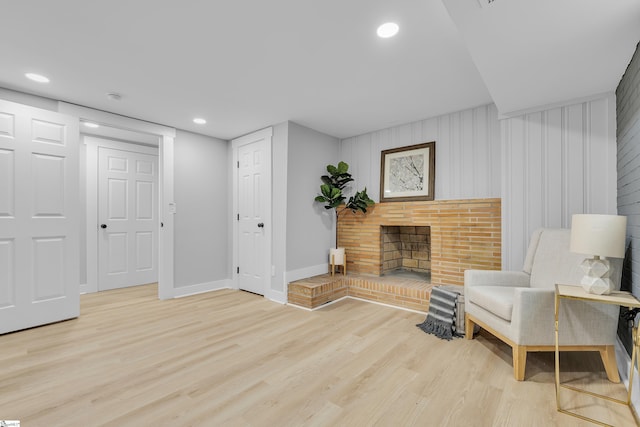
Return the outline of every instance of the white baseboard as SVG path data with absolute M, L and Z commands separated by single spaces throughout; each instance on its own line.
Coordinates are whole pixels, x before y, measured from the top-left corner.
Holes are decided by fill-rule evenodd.
M 314 311 L 326 307 L 330 305 L 346 299 L 351 299 L 373 304 L 379 305 L 391 308 L 407 311 L 419 314 L 426 315 L 427 313 L 425 312 L 403 307 L 388 304 L 356 297 L 350 296 L 344 296 L 334 300 L 333 300 L 317 307 L 311 309 L 294 304 L 288 302 L 287 305 L 296 308 L 308 311 Z
M 625 385 L 628 391 L 629 387 L 629 376 L 631 363 L 631 359 L 618 336 L 617 338 L 615 348 L 617 362 L 621 380 Z M 633 380 L 633 390 L 634 392 L 631 397 L 631 404 L 636 413 L 640 413 L 640 377 L 636 366 L 634 367 Z
M 209 282 L 181 287 L 177 287 L 173 289 L 173 297 L 176 298 L 184 297 L 202 293 L 224 289 L 232 289 L 232 281 L 229 279 L 224 279 L 222 280 Z
M 84 294 L 90 293 L 90 291 L 87 284 L 86 283 L 84 284 L 80 284 L 79 287 L 79 292 L 81 295 Z
M 268 297 L 268 299 L 274 302 L 282 304 L 286 304 L 287 302 L 287 293 L 282 291 L 270 290 Z
M 324 274 L 328 273 L 329 271 L 328 263 L 312 266 L 290 271 L 286 271 L 284 274 L 285 278 L 285 283 L 287 284 L 294 281 L 306 278 Z

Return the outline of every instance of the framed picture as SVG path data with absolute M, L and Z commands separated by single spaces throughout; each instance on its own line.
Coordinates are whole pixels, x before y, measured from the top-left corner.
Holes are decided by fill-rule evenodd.
M 381 151 L 381 179 L 380 202 L 401 201 L 434 200 L 435 178 L 435 141 L 421 144 Z

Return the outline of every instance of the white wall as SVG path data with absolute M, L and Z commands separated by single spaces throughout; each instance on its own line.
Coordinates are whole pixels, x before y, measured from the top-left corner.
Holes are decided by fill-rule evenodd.
M 436 141 L 436 166 L 435 199 L 454 199 L 500 197 L 501 186 L 500 159 L 500 129 L 495 105 L 491 104 L 475 108 L 381 130 L 342 140 L 340 146 L 340 159 L 348 163 L 355 180 L 351 188 L 359 190 L 366 186 L 370 197 L 378 202 L 380 191 L 380 154 L 382 150 L 427 142 Z
M 335 244 L 335 220 L 333 210 L 325 210 L 322 204 L 314 201 L 315 196 L 319 194 L 321 181 L 320 176 L 326 174 L 326 165 L 337 164 L 339 139 L 289 121 L 288 177 L 287 184 L 287 236 L 286 269 L 290 278 L 292 272 L 310 267 L 327 271 L 328 259 L 328 249 Z
M 227 141 L 183 131 L 177 131 L 174 146 L 174 186 L 176 207 L 175 222 L 175 288 L 190 288 L 186 293 L 199 292 L 229 286 L 229 263 L 231 242 L 228 235 L 229 214 L 228 205 L 230 184 L 228 177 L 229 161 L 228 163 Z M 178 293 L 185 293 L 184 289 Z
M 370 197 L 379 201 L 380 165 L 380 150 L 436 140 L 436 199 L 448 199 L 502 197 L 503 245 L 503 269 L 521 270 L 530 234 L 538 227 L 569 227 L 572 213 L 616 213 L 616 199 L 615 105 L 612 95 L 581 103 L 499 120 L 495 105 L 488 105 L 341 140 L 340 158 L 349 163 L 355 179 L 354 188 L 367 187 Z
M 540 227 L 570 227 L 572 213 L 616 213 L 616 162 L 615 101 L 612 95 L 582 103 L 523 115 L 501 121 L 502 137 L 503 270 L 521 270 L 532 231 Z

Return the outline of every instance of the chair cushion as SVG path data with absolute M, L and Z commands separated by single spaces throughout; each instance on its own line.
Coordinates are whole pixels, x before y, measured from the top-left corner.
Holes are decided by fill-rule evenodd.
M 465 297 L 472 303 L 477 305 L 503 319 L 510 322 L 512 317 L 514 295 L 515 287 L 501 286 L 473 286 L 468 289 L 468 295 Z

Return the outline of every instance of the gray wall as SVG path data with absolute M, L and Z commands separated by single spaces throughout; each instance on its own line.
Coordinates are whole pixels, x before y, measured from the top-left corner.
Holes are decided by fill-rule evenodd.
M 328 263 L 328 250 L 334 243 L 335 237 L 333 211 L 326 211 L 320 203 L 315 203 L 314 198 L 318 193 L 321 182 L 320 176 L 326 173 L 326 164 L 338 164 L 339 139 L 289 121 L 288 146 L 288 175 L 286 191 L 287 195 L 286 270 L 291 271 Z
M 273 126 L 272 145 L 272 225 L 273 229 L 272 238 L 272 264 L 274 267 L 274 274 L 271 283 L 271 288 L 276 291 L 280 292 L 284 292 L 286 260 L 287 210 L 287 169 L 288 157 L 287 159 L 289 123 L 284 122 Z
M 635 296 L 640 296 L 640 43 L 631 61 L 616 90 L 617 143 L 618 152 L 617 167 L 618 181 L 617 185 L 618 193 L 617 199 L 618 211 L 619 215 L 626 215 L 628 219 L 627 234 L 627 251 L 624 265 L 622 281 L 622 289 L 631 290 Z M 623 322 L 619 324 L 619 335 L 629 354 L 631 354 L 632 343 L 630 331 Z
M 175 139 L 174 163 L 175 173 L 174 181 L 176 208 L 175 223 L 175 286 L 180 287 L 201 284 L 229 278 L 229 249 L 231 245 L 228 237 L 229 211 L 227 207 L 229 195 L 227 141 L 178 130 Z

